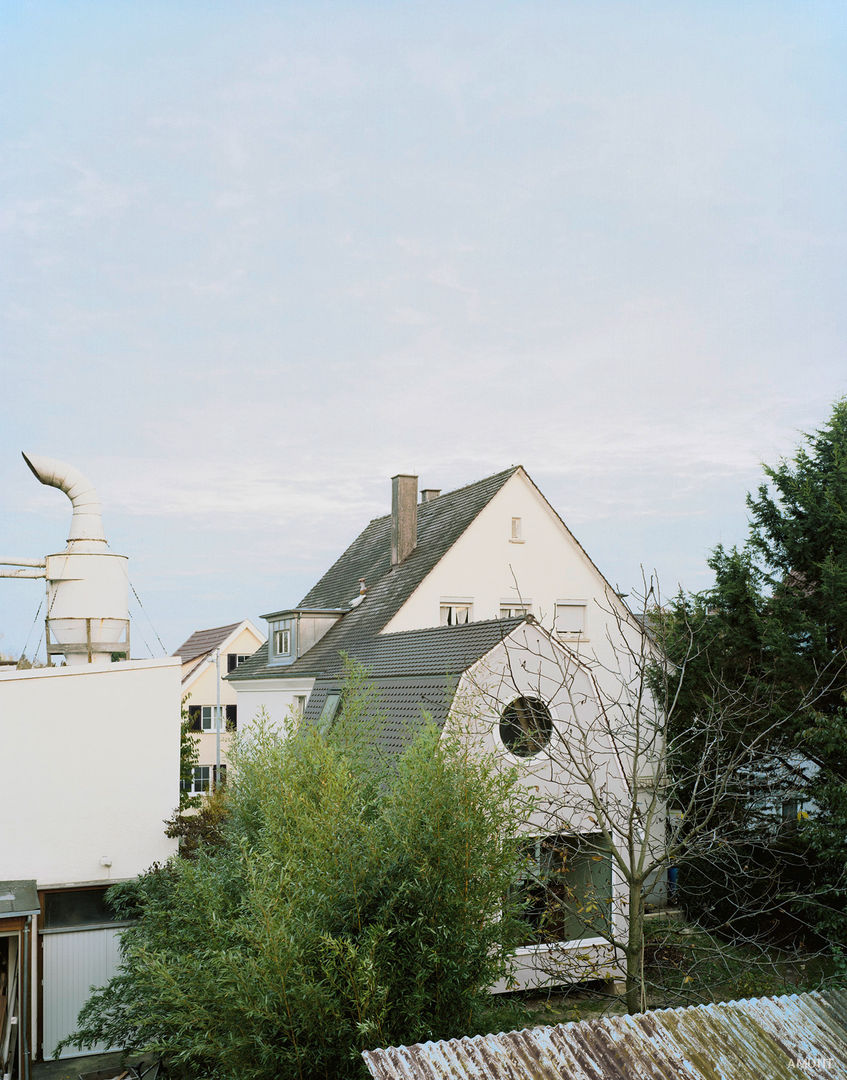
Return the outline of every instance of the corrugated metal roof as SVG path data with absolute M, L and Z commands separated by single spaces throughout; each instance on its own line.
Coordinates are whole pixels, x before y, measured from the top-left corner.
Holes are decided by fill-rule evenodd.
M 535 1029 L 376 1050 L 362 1053 L 369 1071 L 376 1080 L 606 1080 L 803 1080 L 845 1080 L 847 1076 L 847 992 L 828 991 L 770 998 L 762 998 L 604 1018 Z

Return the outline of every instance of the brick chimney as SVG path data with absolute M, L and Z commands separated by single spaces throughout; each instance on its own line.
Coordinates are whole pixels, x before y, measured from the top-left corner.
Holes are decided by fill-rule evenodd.
M 391 540 L 391 565 L 396 566 L 403 562 L 416 548 L 418 477 L 414 475 L 400 474 L 392 477 L 392 517 Z

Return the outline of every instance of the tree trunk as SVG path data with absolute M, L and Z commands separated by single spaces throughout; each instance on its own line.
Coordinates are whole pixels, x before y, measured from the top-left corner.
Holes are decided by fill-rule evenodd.
M 644 980 L 644 911 L 642 889 L 630 883 L 629 892 L 629 921 L 626 954 L 626 1005 L 628 1013 L 638 1013 L 646 1010 L 646 996 Z

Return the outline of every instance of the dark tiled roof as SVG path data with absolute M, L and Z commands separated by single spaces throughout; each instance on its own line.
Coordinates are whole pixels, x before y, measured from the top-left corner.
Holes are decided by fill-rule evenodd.
M 388 754 L 400 753 L 425 723 L 424 714 L 441 729 L 446 720 L 461 674 L 527 619 L 517 619 L 495 620 L 381 635 L 366 641 L 354 655 L 365 667 L 374 695 L 366 720 L 377 721 L 373 734 L 375 744 Z M 310 695 L 304 719 L 306 723 L 316 723 L 320 717 L 328 693 L 343 687 L 344 666 L 342 659 L 336 655 L 333 671 L 326 670 L 316 682 Z
M 474 622 L 461 625 L 430 628 L 373 636 L 357 645 L 352 655 L 366 667 L 372 677 L 435 675 L 459 675 L 524 621 L 525 617 Z M 343 670 L 343 662 L 336 652 L 335 661 L 324 669 L 324 676 L 340 674 Z
M 347 614 L 308 652 L 289 666 L 269 665 L 265 646 L 228 677 L 232 681 L 255 678 L 280 678 L 317 675 L 338 669 L 338 655 L 341 650 L 359 658 L 412 593 L 520 466 L 514 467 L 417 506 L 417 547 L 399 566 L 392 568 L 390 558 L 391 514 L 373 520 L 300 602 L 299 608 L 346 608 L 359 593 L 359 580 L 364 577 L 368 592 L 363 602 Z
M 519 466 L 514 466 L 507 470 L 438 497 L 417 507 L 417 547 L 395 572 L 418 583 L 456 541 Z M 391 514 L 373 520 L 306 595 L 298 607 L 346 607 L 359 592 L 359 581 L 363 578 L 369 588 L 390 572 Z
M 370 684 L 374 693 L 369 712 L 371 716 L 361 718 L 363 722 L 373 721 L 372 738 L 374 744 L 388 756 L 400 755 L 425 724 L 424 712 L 440 729 L 445 723 L 455 690 L 455 682 L 444 677 L 435 676 L 410 679 L 375 679 Z M 319 679 L 310 695 L 303 722 L 307 724 L 318 723 L 328 692 L 341 689 L 341 679 Z
M 183 663 L 207 653 L 220 646 L 229 635 L 240 626 L 242 622 L 237 622 L 226 626 L 196 631 L 172 654 L 180 657 Z

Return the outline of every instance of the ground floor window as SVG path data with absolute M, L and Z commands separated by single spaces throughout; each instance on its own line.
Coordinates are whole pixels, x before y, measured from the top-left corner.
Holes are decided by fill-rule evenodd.
M 521 842 L 519 870 L 515 888 L 518 892 L 522 907 L 522 917 L 527 929 L 524 945 L 583 939 L 608 934 L 611 927 L 612 876 L 610 853 L 601 835 L 558 835 L 527 838 Z
M 213 786 L 223 786 L 226 781 L 227 766 L 223 763 L 219 768 L 214 765 L 200 765 L 193 768 L 192 781 L 183 788 L 191 794 L 200 794 L 209 793 Z
M 115 921 L 116 917 L 114 910 L 105 897 L 108 886 L 90 888 L 48 891 L 44 893 L 44 906 L 43 929 L 76 928 L 80 927 L 107 924 Z

